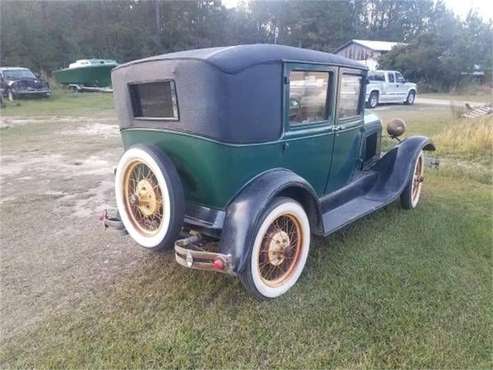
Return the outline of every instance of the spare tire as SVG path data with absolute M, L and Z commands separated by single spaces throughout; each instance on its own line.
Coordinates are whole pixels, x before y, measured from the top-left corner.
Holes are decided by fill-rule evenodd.
M 167 155 L 154 146 L 138 145 L 129 148 L 122 156 L 117 166 L 115 183 L 116 203 L 122 221 L 130 236 L 140 245 L 146 248 L 155 250 L 171 249 L 183 225 L 185 205 L 183 189 L 179 176 L 173 163 Z

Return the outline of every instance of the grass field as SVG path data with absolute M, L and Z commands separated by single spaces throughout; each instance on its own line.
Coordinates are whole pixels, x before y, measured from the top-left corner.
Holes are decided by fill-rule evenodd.
M 2 115 L 7 117 L 12 116 L 29 116 L 64 115 L 88 115 L 94 113 L 112 113 L 113 109 L 112 94 L 106 93 L 71 93 L 60 88 L 56 88 L 52 90 L 53 95 L 49 98 L 29 99 L 23 99 L 12 102 L 5 101 L 6 107 L 0 111 Z
M 2 245 L 2 337 L 0 364 L 1 368 L 238 368 L 470 368 L 492 368 L 493 338 L 492 282 L 493 210 L 492 160 L 493 120 L 468 121 L 454 119 L 448 107 L 414 106 L 393 106 L 375 110 L 385 122 L 394 117 L 407 119 L 410 134 L 430 135 L 438 146 L 439 170 L 427 169 L 422 204 L 414 211 L 404 211 L 396 203 L 328 238 L 314 240 L 306 269 L 297 285 L 286 295 L 274 301 L 260 302 L 248 296 L 236 279 L 218 274 L 188 270 L 177 265 L 172 254 L 152 254 L 137 248 L 129 239 L 94 228 L 93 215 L 72 221 L 60 209 L 65 195 L 55 195 L 55 190 L 87 197 L 83 189 L 111 178 L 98 171 L 73 179 L 62 169 L 91 155 L 115 161 L 120 151 L 117 134 L 106 135 L 101 122 L 92 118 L 101 116 L 99 106 L 111 122 L 102 122 L 113 127 L 117 120 L 111 117 L 111 100 L 99 102 L 94 94 L 76 97 L 64 96 L 53 102 L 52 111 L 39 100 L 8 108 L 10 119 L 22 119 L 41 109 L 47 117 L 38 124 L 33 123 L 1 129 L 2 156 L 27 153 L 48 159 L 37 163 L 39 182 L 17 199 L 8 199 L 7 186 L 15 186 L 24 172 L 15 172 L 12 163 L 1 160 L 4 167 L 1 199 Z M 81 122 L 61 122 L 51 118 L 66 115 L 89 116 Z M 56 161 L 59 152 L 68 160 L 54 170 L 50 161 Z M 111 201 L 113 194 L 107 191 L 98 202 Z M 85 132 L 94 132 L 93 136 L 80 136 Z M 47 180 L 41 175 L 50 171 Z

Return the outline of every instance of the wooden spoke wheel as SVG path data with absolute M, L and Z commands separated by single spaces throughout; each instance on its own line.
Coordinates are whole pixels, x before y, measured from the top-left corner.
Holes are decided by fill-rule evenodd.
M 413 204 L 417 205 L 421 192 L 422 186 L 424 179 L 424 175 L 423 177 L 424 171 L 423 156 L 424 155 L 420 154 L 416 162 L 412 180 L 412 198 Z
M 420 152 L 412 168 L 412 172 L 408 183 L 402 193 L 400 198 L 401 200 L 401 205 L 406 209 L 411 209 L 415 208 L 418 204 L 420 199 L 423 184 L 424 180 L 424 163 L 423 152 Z
M 260 249 L 258 261 L 261 278 L 266 285 L 273 287 L 281 285 L 285 280 L 289 278 L 298 262 L 300 254 L 302 242 L 302 235 L 301 226 L 295 216 L 287 214 L 279 217 L 270 225 L 263 239 Z
M 124 188 L 127 211 L 134 225 L 139 231 L 145 235 L 155 235 L 163 225 L 163 200 L 162 193 L 155 175 L 149 167 L 143 162 L 136 160 L 126 168 L 124 176 Z
M 302 206 L 297 202 L 289 198 L 280 197 L 275 199 L 272 203 L 264 212 L 261 222 L 258 226 L 253 246 L 249 256 L 249 262 L 247 268 L 239 274 L 241 281 L 250 292 L 261 299 L 278 297 L 288 291 L 298 280 L 304 268 L 308 256 L 310 241 L 310 227 L 308 218 Z
M 166 155 L 154 147 L 136 146 L 127 150 L 121 158 L 116 171 L 115 192 L 118 210 L 122 221 L 128 233 L 137 243 L 146 248 L 158 250 L 172 248 L 182 226 L 184 218 L 184 198 L 182 186 L 173 163 Z

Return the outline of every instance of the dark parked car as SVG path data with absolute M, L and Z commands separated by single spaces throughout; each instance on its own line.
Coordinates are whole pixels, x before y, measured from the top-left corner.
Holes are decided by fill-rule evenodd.
M 364 114 L 367 69 L 358 62 L 327 53 L 284 46 L 264 44 L 193 50 L 152 57 L 118 66 L 112 72 L 115 105 L 119 118 L 124 150 L 116 171 L 115 190 L 118 213 L 105 217 L 104 224 L 125 229 L 138 244 L 151 250 L 174 249 L 177 262 L 186 267 L 223 272 L 239 277 L 248 291 L 260 298 L 277 298 L 294 285 L 303 271 L 308 255 L 312 234 L 326 236 L 399 199 L 404 209 L 416 208 L 422 190 L 424 165 L 423 150 L 435 150 L 429 139 L 421 136 L 408 137 L 382 155 L 380 148 L 381 122 L 375 114 Z M 403 121 L 396 121 L 387 131 L 394 137 L 404 132 Z
M 48 82 L 42 80 L 35 76 L 31 70 L 27 68 L 17 67 L 0 67 L 0 87 L 2 95 L 12 101 L 16 98 L 30 96 L 39 96 L 48 97 L 51 95 L 51 91 Z

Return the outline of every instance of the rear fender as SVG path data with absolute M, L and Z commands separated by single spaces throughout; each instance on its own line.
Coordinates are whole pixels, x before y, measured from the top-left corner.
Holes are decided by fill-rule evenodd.
M 264 211 L 275 196 L 286 196 L 291 197 L 301 203 L 307 213 L 314 233 L 321 228 L 320 205 L 317 194 L 308 182 L 288 169 L 273 169 L 257 177 L 243 189 L 227 207 L 220 243 L 220 252 L 231 255 L 234 273 L 243 271 L 251 248 L 255 239 L 255 235 Z

